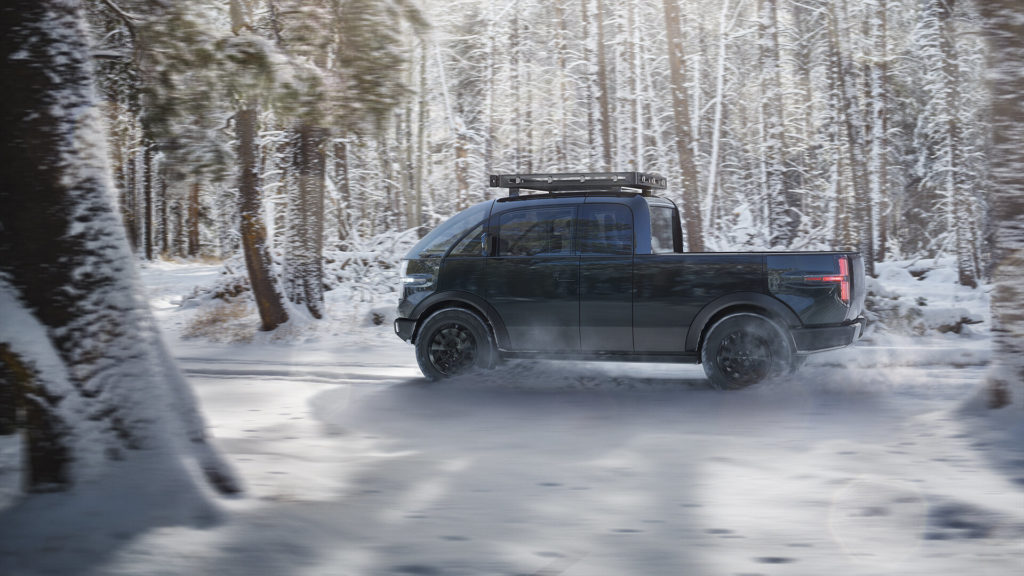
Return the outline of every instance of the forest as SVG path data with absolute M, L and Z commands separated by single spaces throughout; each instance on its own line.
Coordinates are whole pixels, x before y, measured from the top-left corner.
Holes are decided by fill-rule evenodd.
M 378 2 L 373 0 L 140 2 L 112 0 L 88 3 L 88 18 L 120 212 L 135 253 L 145 259 L 175 256 L 227 258 L 244 249 L 252 283 L 268 303 L 260 308 L 265 329 L 283 322 L 287 312 L 269 302 L 285 298 L 321 315 L 323 287 L 338 282 L 321 263 L 414 228 L 420 235 L 454 212 L 489 197 L 486 176 L 492 173 L 622 170 L 650 171 L 669 177 L 670 195 L 683 209 L 687 251 L 855 248 L 865 253 L 869 274 L 875 262 L 955 256 L 959 284 L 973 286 L 989 275 L 988 86 L 983 77 L 987 56 L 978 14 L 970 2 L 866 0 L 647 0 Z
M 8 0 L 0 9 L 0 252 L 0 572 L 21 574 L 292 573 L 415 574 L 562 574 L 705 574 L 762 572 L 767 564 L 792 564 L 803 572 L 933 574 L 1011 571 L 1021 560 L 1024 411 L 1024 24 L 1019 0 Z M 869 335 L 849 350 L 826 352 L 803 372 L 746 392 L 717 394 L 687 366 L 558 366 L 518 361 L 444 385 L 428 385 L 390 326 L 400 260 L 409 246 L 452 214 L 495 196 L 490 173 L 641 171 L 662 175 L 681 214 L 686 252 L 857 249 L 867 269 Z M 217 338 L 241 325 L 245 338 Z
M 254 300 L 263 332 L 272 331 L 294 316 L 325 317 L 325 292 L 346 285 L 355 294 L 391 293 L 401 248 L 457 211 L 490 197 L 487 174 L 524 172 L 645 171 L 668 177 L 668 195 L 682 210 L 686 251 L 857 249 L 871 277 L 882 262 L 953 262 L 952 286 L 990 286 L 996 359 L 989 380 L 992 406 L 1009 404 L 1009 387 L 1020 383 L 1021 186 L 1019 165 L 1021 52 L 1015 5 L 946 0 L 637 0 L 633 1 L 437 0 L 54 0 L 16 3 L 2 10 L 4 65 L 16 83 L 0 99 L 5 161 L 0 202 L 0 293 L 6 311 L 0 338 L 0 428 L 9 431 L 29 408 L 15 408 L 16 400 L 30 398 L 39 411 L 41 485 L 62 484 L 71 447 L 52 439 L 73 437 L 84 412 L 103 440 L 83 450 L 115 454 L 161 436 L 151 430 L 153 400 L 125 385 L 158 367 L 181 417 L 176 421 L 216 483 L 231 491 L 204 439 L 194 400 L 152 322 L 132 270 L 167 258 L 223 262 L 229 279 L 220 283 L 217 296 Z M 82 405 L 61 401 L 77 394 Z

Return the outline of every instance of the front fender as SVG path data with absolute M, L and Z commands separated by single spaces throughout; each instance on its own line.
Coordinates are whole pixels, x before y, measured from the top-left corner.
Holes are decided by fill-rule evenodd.
M 482 298 L 472 293 L 460 291 L 445 291 L 433 294 L 417 304 L 410 315 L 410 319 L 417 321 L 417 333 L 419 321 L 432 311 L 442 308 L 447 304 L 452 306 L 472 309 L 480 313 L 492 328 L 499 348 L 507 348 L 509 344 L 509 337 L 505 324 L 496 310 Z

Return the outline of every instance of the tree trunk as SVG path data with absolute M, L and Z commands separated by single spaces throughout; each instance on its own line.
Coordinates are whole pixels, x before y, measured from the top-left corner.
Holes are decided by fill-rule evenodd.
M 992 143 L 991 170 L 992 220 L 994 227 L 993 268 L 992 279 L 995 287 L 991 295 L 993 325 L 994 355 L 987 376 L 989 404 L 994 409 L 1016 402 L 1020 405 L 1024 389 L 1024 271 L 1024 149 L 1021 145 L 1024 140 L 1024 66 L 1024 21 L 1020 17 L 1019 1 L 1013 0 L 987 0 L 976 4 L 984 20 L 984 31 L 989 43 L 990 59 L 988 78 L 992 95 Z
M 950 162 L 947 174 L 949 195 L 958 271 L 958 283 L 976 289 L 978 272 L 975 268 L 973 229 L 976 225 L 976 216 L 973 180 L 967 173 L 968 171 L 963 131 L 959 116 L 962 110 L 960 87 L 959 57 L 956 44 L 956 29 L 954 17 L 955 0 L 944 0 L 939 7 L 938 17 L 940 24 L 940 51 L 943 56 L 943 71 L 945 99 L 948 109 L 945 128 Z
M 339 139 L 334 141 L 334 175 L 337 194 L 336 222 L 338 241 L 343 244 L 347 241 L 350 233 L 348 213 L 351 203 L 351 183 L 349 169 L 348 139 Z
M 849 37 L 847 5 L 845 1 L 833 7 L 832 16 L 833 20 L 830 29 L 833 57 L 838 75 L 835 79 L 841 98 L 847 150 L 853 195 L 850 213 L 857 216 L 855 225 L 848 220 L 847 230 L 850 240 L 855 242 L 862 254 L 866 273 L 874 277 L 874 203 L 871 197 L 867 179 L 867 170 L 865 154 L 864 124 L 862 111 L 858 100 L 851 42 Z
M 38 374 L 4 343 L 0 343 L 0 386 L 10 387 L 12 404 L 10 410 L 16 414 L 21 411 L 19 427 L 24 429 L 25 436 L 26 465 L 23 484 L 25 492 L 48 492 L 65 490 L 71 485 L 70 454 L 67 437 L 72 432 L 64 421 L 56 415 L 57 405 L 64 398 L 49 392 L 49 386 L 40 382 Z
M 717 204 L 722 204 L 717 197 L 720 146 L 723 124 L 723 110 L 724 88 L 726 69 L 725 65 L 728 35 L 731 29 L 731 25 L 727 25 L 727 17 L 730 4 L 728 0 L 724 0 L 720 17 L 718 36 L 719 41 L 716 70 L 716 78 L 714 102 L 714 111 L 711 130 L 711 148 L 708 163 L 706 197 L 709 206 L 705 208 L 709 216 L 705 217 L 703 222 L 709 229 L 714 230 L 713 220 L 710 215 Z
M 772 246 L 788 247 L 795 237 L 799 225 L 798 214 L 793 209 L 787 183 L 783 92 L 781 74 L 781 59 L 779 43 L 778 20 L 776 0 L 761 0 L 759 20 L 760 50 L 762 164 L 765 177 L 766 199 L 769 209 L 769 238 Z
M 609 92 L 611 87 L 608 78 L 608 64 L 607 60 L 604 29 L 606 17 L 604 4 L 603 0 L 597 0 L 597 11 L 595 15 L 595 25 L 597 33 L 597 71 L 598 101 L 600 117 L 599 121 L 602 157 L 602 162 L 600 170 L 613 170 L 612 147 L 610 96 Z
M 194 397 L 163 344 L 135 278 L 134 265 L 120 218 L 109 200 L 110 175 L 102 122 L 93 87 L 93 74 L 80 3 L 64 0 L 15 0 L 0 7 L 0 77 L 19 79 L 0 92 L 0 124 L 7 132 L 0 145 L 0 259 L 0 342 L 3 346 L 3 369 L 14 382 L 29 440 L 27 447 L 29 488 L 44 489 L 98 477 L 115 460 L 129 460 L 138 449 L 160 455 L 145 462 L 184 487 L 193 483 L 180 458 L 184 453 L 196 457 L 210 482 L 223 491 L 239 490 L 226 466 L 208 444 Z
M 153 228 L 153 153 L 154 147 L 152 143 L 147 140 L 143 143 L 144 148 L 143 157 L 143 238 L 144 253 L 146 260 L 153 260 L 154 255 L 153 246 L 154 237 Z
M 565 8 L 561 2 L 555 2 L 553 6 L 557 27 L 555 34 L 554 43 L 558 73 L 558 81 L 556 87 L 558 93 L 567 94 L 569 89 L 567 81 L 568 56 L 566 39 L 568 35 Z M 558 110 L 558 135 L 555 156 L 555 165 L 564 169 L 568 166 L 569 142 L 569 115 L 567 108 L 571 101 L 568 97 L 560 102 Z
M 464 131 L 460 129 L 455 135 L 455 145 L 454 152 L 455 158 L 454 167 L 456 184 L 455 189 L 456 202 L 455 207 L 455 211 L 461 211 L 468 207 L 469 183 L 468 148 Z
M 243 251 L 253 294 L 260 315 L 263 331 L 273 330 L 288 319 L 272 270 L 272 263 L 267 245 L 267 234 L 262 215 L 262 196 L 259 184 L 257 146 L 258 110 L 248 107 L 237 112 L 235 120 L 238 145 L 239 176 L 240 230 Z
M 170 234 L 169 207 L 170 202 L 168 180 L 164 163 L 161 159 L 161 165 L 156 175 L 158 179 L 160 224 L 159 226 L 160 252 L 163 254 L 169 254 L 171 250 Z
M 875 24 L 872 31 L 875 56 L 878 61 L 872 65 L 871 88 L 872 122 L 871 153 L 870 171 L 871 170 L 872 195 L 879 203 L 878 226 L 877 232 L 878 240 L 877 263 L 886 260 L 889 247 L 889 229 L 891 225 L 891 213 L 892 207 L 889 177 L 889 84 L 888 53 L 888 0 L 880 0 L 876 10 Z
M 137 231 L 138 227 L 136 209 L 136 177 L 133 132 L 134 120 L 128 119 L 123 139 L 119 144 L 118 148 L 123 156 L 119 172 L 121 177 L 119 180 L 121 185 L 119 207 L 129 243 L 133 253 L 139 249 Z M 124 114 L 130 114 L 130 110 L 126 110 Z
M 419 216 L 418 197 L 417 191 L 418 187 L 416 166 L 417 162 L 415 154 L 415 134 L 413 126 L 413 102 L 410 101 L 406 106 L 404 112 L 404 134 L 398 134 L 404 137 L 404 166 L 401 174 L 403 185 L 402 192 L 403 196 L 405 221 L 402 228 L 407 229 L 418 225 Z M 409 85 L 413 84 L 410 77 Z
M 196 178 L 191 184 L 189 191 L 189 195 L 187 205 L 187 215 L 188 243 L 187 252 L 188 256 L 193 257 L 198 256 L 200 251 L 200 229 L 199 225 L 200 209 L 200 181 Z
M 326 131 L 305 122 L 299 125 L 295 131 L 294 166 L 297 184 L 289 198 L 286 252 L 286 279 L 289 299 L 294 303 L 305 306 L 313 317 L 319 319 L 324 316 L 323 273 L 323 238 L 325 187 L 325 153 Z
M 583 78 L 583 86 L 582 105 L 586 108 L 587 112 L 585 129 L 587 136 L 585 144 L 586 155 L 585 160 L 588 167 L 600 165 L 600 157 L 596 134 L 597 130 L 596 124 L 597 122 L 594 103 L 596 99 L 595 81 L 590 73 L 584 73 Z M 589 71 L 592 65 L 592 53 L 596 48 L 593 44 L 591 29 L 593 25 L 591 17 L 590 0 L 580 0 L 581 28 L 581 53 L 580 57 L 584 66 L 584 70 Z
M 422 43 L 422 61 L 419 71 L 419 79 L 420 97 L 418 101 L 416 141 L 415 192 L 415 206 L 416 220 L 411 225 L 418 227 L 417 233 L 419 237 L 425 236 L 427 232 L 424 214 L 425 170 L 429 157 L 427 145 L 428 117 L 430 103 L 428 97 L 427 56 L 425 43 Z M 485 147 L 485 174 L 486 172 L 486 165 L 489 161 L 489 142 Z M 485 136 L 489 141 L 491 127 L 489 125 Z M 489 99 L 493 95 L 488 95 Z
M 8 354 L 12 354 L 6 344 L 0 342 L 0 436 L 16 434 L 18 421 L 18 397 L 14 371 L 8 362 L 4 360 Z
M 683 223 L 686 234 L 687 250 L 691 252 L 704 252 L 701 208 L 696 161 L 694 154 L 694 142 L 691 127 L 691 117 L 687 92 L 685 84 L 685 57 L 683 45 L 680 8 L 677 0 L 663 0 L 666 24 L 672 96 L 672 103 L 676 144 L 682 178 Z

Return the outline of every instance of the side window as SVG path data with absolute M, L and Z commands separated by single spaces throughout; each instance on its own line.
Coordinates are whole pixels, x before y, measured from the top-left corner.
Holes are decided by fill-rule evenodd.
M 628 255 L 633 253 L 633 223 L 632 214 L 629 208 L 623 205 L 609 204 L 588 204 L 583 207 L 581 220 L 582 244 L 581 251 L 585 254 L 599 254 Z
M 483 255 L 483 223 L 468 233 L 453 249 L 450 253 L 448 257 L 471 257 Z
M 460 239 L 469 230 L 486 218 L 491 206 L 491 202 L 484 202 L 469 208 L 452 217 L 425 236 L 409 251 L 406 257 L 411 259 L 422 258 L 439 258 Z
M 665 206 L 651 206 L 650 209 L 652 238 L 651 239 L 652 253 L 671 253 L 675 251 L 673 216 L 674 211 L 671 207 Z
M 498 256 L 549 256 L 573 254 L 575 207 L 552 207 L 521 210 L 505 213 L 500 216 L 499 243 Z

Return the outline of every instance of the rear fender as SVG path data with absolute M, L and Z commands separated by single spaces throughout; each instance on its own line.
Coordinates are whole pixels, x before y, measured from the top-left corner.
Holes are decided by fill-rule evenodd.
M 760 312 L 770 319 L 776 321 L 785 331 L 789 336 L 793 350 L 796 344 L 792 340 L 792 336 L 788 328 L 802 326 L 799 318 L 788 306 L 773 298 L 763 294 L 751 292 L 741 292 L 725 295 L 704 306 L 695 317 L 688 330 L 685 343 L 685 352 L 696 352 L 699 348 L 702 334 L 708 329 L 713 321 L 731 310 L 753 312 Z

